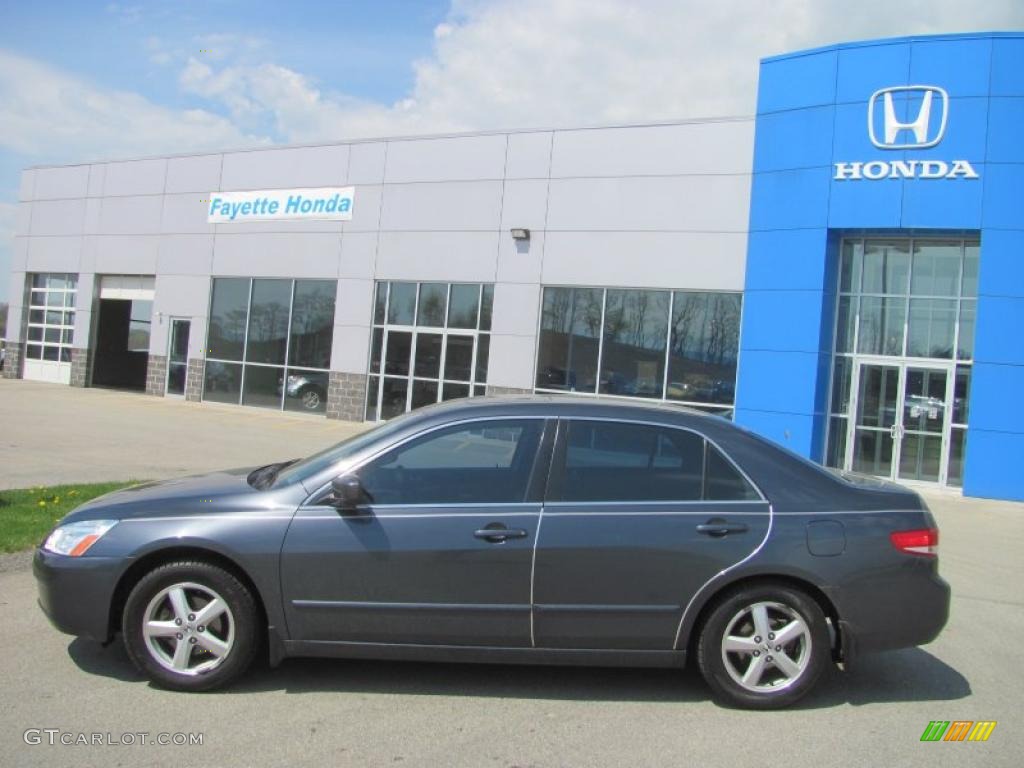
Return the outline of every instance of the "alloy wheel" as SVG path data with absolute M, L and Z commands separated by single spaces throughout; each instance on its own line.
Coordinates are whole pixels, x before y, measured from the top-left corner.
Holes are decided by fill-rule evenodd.
M 733 681 L 746 690 L 756 693 L 782 690 L 791 687 L 804 675 L 811 658 L 811 634 L 807 621 L 794 609 L 780 602 L 757 602 L 742 608 L 728 621 L 721 643 L 721 653 L 725 668 Z
M 149 603 L 143 615 L 142 631 L 147 651 L 158 664 L 176 674 L 194 676 L 209 672 L 222 664 L 230 653 L 235 641 L 235 620 L 226 600 L 211 588 L 194 582 L 183 582 L 171 585 L 158 592 Z

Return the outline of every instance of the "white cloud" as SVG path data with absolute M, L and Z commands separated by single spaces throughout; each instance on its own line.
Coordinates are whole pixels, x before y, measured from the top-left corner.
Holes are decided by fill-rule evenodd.
M 249 145 L 267 140 L 240 130 L 225 117 L 200 109 L 175 110 L 158 105 L 135 93 L 107 89 L 70 74 L 50 68 L 33 60 L 0 50 L 0 147 L 23 155 L 31 162 L 79 161 L 107 157 L 125 157 Z
M 184 90 L 224 104 L 241 127 L 271 124 L 284 141 L 305 141 L 409 133 L 502 127 L 557 126 L 748 114 L 754 112 L 758 61 L 763 56 L 842 41 L 892 36 L 1020 27 L 1024 22 L 1024 6 L 1017 0 L 992 0 L 978 5 L 952 0 L 786 0 L 758 3 L 747 0 L 642 0 L 455 0 L 450 18 L 435 28 L 433 55 L 414 64 L 415 84 L 408 96 L 392 104 L 359 102 L 329 91 L 299 73 L 274 64 L 211 66 L 217 63 L 190 59 L 180 79 Z

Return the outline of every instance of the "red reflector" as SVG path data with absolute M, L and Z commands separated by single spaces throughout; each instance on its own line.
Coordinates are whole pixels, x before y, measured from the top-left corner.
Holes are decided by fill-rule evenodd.
M 936 528 L 906 531 L 894 532 L 890 534 L 890 539 L 894 547 L 899 551 L 913 554 L 932 555 L 937 555 L 938 539 L 939 532 Z

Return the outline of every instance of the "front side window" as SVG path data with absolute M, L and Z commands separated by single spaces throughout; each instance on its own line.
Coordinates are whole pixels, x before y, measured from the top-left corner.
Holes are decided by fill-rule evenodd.
M 543 424 L 542 420 L 491 420 L 459 425 L 434 431 L 395 448 L 361 468 L 357 474 L 372 503 L 377 505 L 521 503 L 525 501 Z
M 577 420 L 568 424 L 563 458 L 556 463 L 551 500 L 568 502 L 735 501 L 758 501 L 760 496 L 739 471 L 699 434 L 681 429 L 627 423 Z

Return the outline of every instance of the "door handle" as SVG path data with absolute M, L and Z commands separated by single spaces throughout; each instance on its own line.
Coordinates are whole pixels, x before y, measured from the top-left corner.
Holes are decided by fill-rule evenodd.
M 528 532 L 523 529 L 489 528 L 478 529 L 474 533 L 474 537 L 488 541 L 491 543 L 501 543 L 509 539 L 527 538 Z
M 731 523 L 719 518 L 708 520 L 706 523 L 698 524 L 695 529 L 700 533 L 716 538 L 720 538 L 732 533 L 743 533 L 748 531 L 748 525 L 740 523 Z

